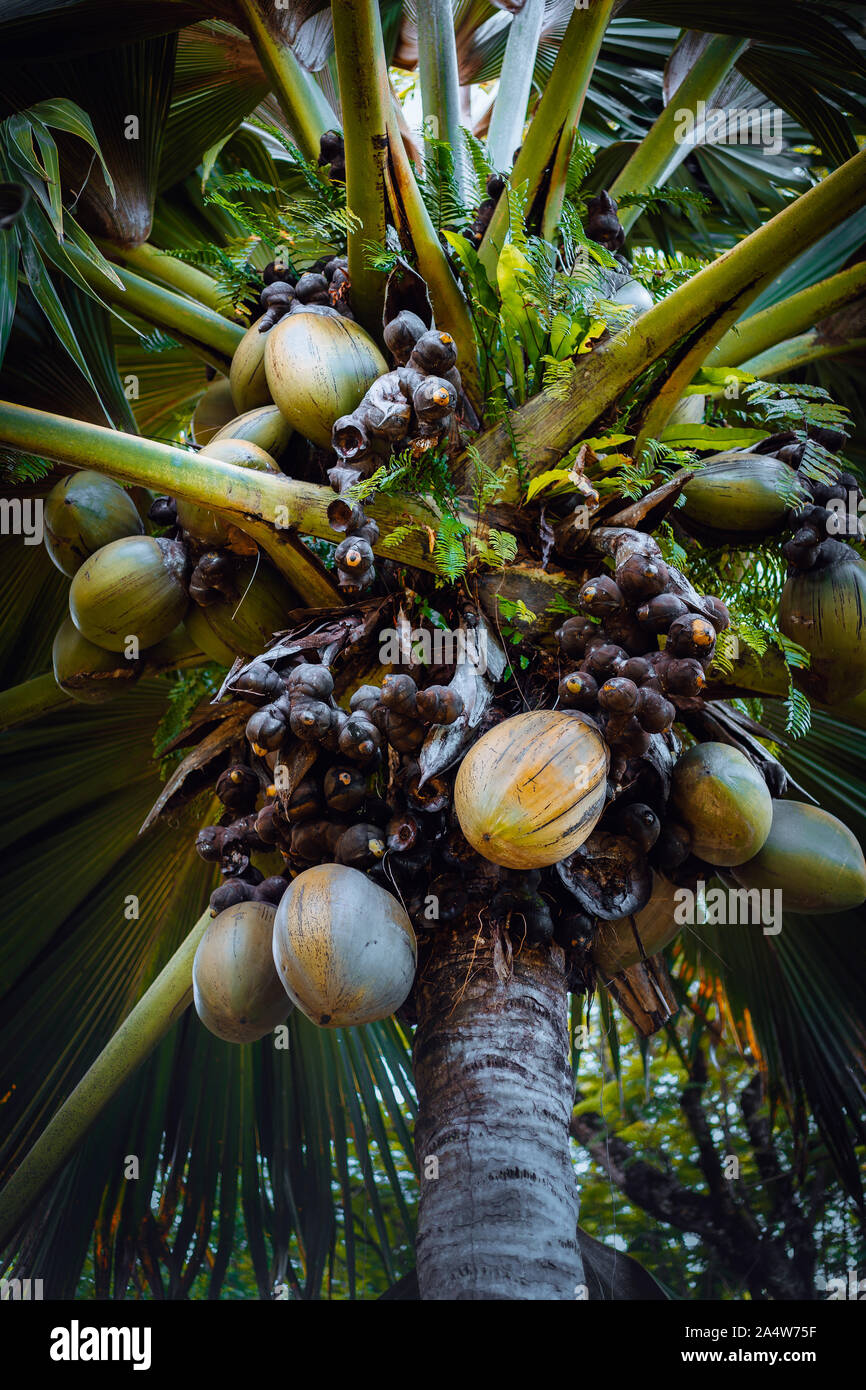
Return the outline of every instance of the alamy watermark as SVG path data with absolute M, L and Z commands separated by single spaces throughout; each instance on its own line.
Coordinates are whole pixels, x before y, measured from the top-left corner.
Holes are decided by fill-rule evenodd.
M 705 880 L 698 880 L 695 890 L 684 888 L 677 889 L 674 895 L 674 921 L 679 925 L 761 925 L 764 935 L 777 935 L 782 929 L 782 889 L 771 889 L 714 887 L 707 890 Z
M 678 108 L 675 112 L 674 142 L 679 145 L 722 145 L 749 144 L 761 147 L 763 154 L 779 155 L 783 148 L 782 127 L 783 109 L 764 106 L 752 108 L 722 108 L 708 107 L 706 100 L 698 100 L 694 109 Z
M 0 498 L 0 535 L 10 535 L 23 536 L 25 545 L 39 545 L 43 542 L 44 532 L 43 512 L 44 508 L 43 499 L 39 498 Z

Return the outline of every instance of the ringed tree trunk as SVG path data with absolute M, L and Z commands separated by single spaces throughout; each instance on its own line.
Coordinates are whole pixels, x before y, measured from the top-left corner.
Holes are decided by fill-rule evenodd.
M 560 947 L 524 948 L 514 956 L 510 976 L 490 928 L 478 929 L 475 923 L 451 933 L 444 927 L 418 977 L 414 1069 L 419 1105 L 415 1137 L 421 1186 L 416 1245 L 418 1278 L 421 1300 L 568 1300 L 587 1297 L 577 1238 L 578 1194 L 569 1149 L 569 1125 L 573 1107 L 564 954 Z

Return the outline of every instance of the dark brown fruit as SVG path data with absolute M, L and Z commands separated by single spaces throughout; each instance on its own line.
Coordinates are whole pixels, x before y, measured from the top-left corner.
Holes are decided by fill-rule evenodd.
M 560 702 L 564 707 L 585 710 L 590 710 L 595 707 L 598 695 L 598 684 L 595 678 L 587 672 L 577 671 L 571 673 L 560 681 L 558 693 Z
M 314 818 L 320 815 L 322 810 L 322 802 L 317 782 L 311 778 L 304 778 L 294 789 L 290 796 L 287 811 L 288 820 L 293 826 Z
M 700 662 L 693 658 L 673 659 L 659 670 L 664 690 L 669 694 L 685 698 L 699 695 L 706 685 L 706 676 Z
M 260 786 L 258 777 L 252 770 L 243 764 L 233 764 L 222 773 L 216 784 L 216 793 L 219 799 L 227 809 L 241 813 L 251 810 L 259 793 Z
M 598 693 L 598 703 L 605 711 L 621 714 L 633 712 L 638 702 L 638 688 L 633 681 L 620 677 L 614 677 L 603 684 Z
M 688 612 L 687 605 L 674 594 L 663 593 L 643 604 L 637 609 L 636 614 L 638 622 L 655 632 L 667 631 L 673 621 L 680 616 Z
M 431 724 L 449 725 L 455 722 L 463 710 L 463 701 L 459 694 L 451 688 L 442 686 L 432 686 L 418 692 L 416 699 L 416 706 L 419 717 Z
M 594 623 L 587 617 L 577 615 L 566 620 L 557 631 L 555 635 L 564 655 L 573 659 L 579 659 L 584 655 L 587 641 L 591 638 L 598 636 L 599 630 L 598 625 Z
M 252 899 L 256 886 L 239 878 L 228 878 L 211 893 L 210 904 L 211 915 L 216 916 L 227 908 Z
M 339 750 L 348 758 L 364 763 L 369 762 L 375 758 L 381 747 L 381 737 L 379 731 L 369 718 L 361 712 L 349 716 L 340 733 L 338 742 Z
M 287 722 L 285 709 L 280 704 L 272 703 L 256 711 L 249 719 L 246 726 L 246 736 L 254 750 L 277 751 L 287 736 Z
M 617 669 L 619 677 L 632 681 L 639 686 L 653 674 L 652 664 L 643 657 L 632 657 Z
M 265 700 L 272 702 L 278 699 L 283 692 L 283 684 L 278 674 L 264 661 L 254 661 L 234 679 L 231 687 L 233 691 L 254 702 Z
M 658 840 L 661 829 L 661 823 L 652 808 L 642 803 L 634 803 L 623 809 L 617 820 L 620 831 L 634 841 L 644 853 L 648 852 Z
M 592 616 L 603 619 L 609 615 L 622 613 L 625 608 L 625 598 L 615 581 L 607 576 L 600 576 L 587 582 L 582 586 L 579 596 L 579 602 L 584 611 Z
M 289 670 L 286 678 L 287 688 L 292 698 L 300 697 L 323 702 L 329 700 L 333 692 L 334 686 L 333 676 L 327 666 L 311 663 L 303 663 Z
M 714 596 L 705 596 L 705 603 L 709 604 L 712 610 L 711 620 L 715 627 L 717 632 L 722 631 L 730 627 L 730 616 L 728 608 L 721 600 Z
M 603 642 L 592 647 L 588 652 L 581 667 L 599 681 L 603 682 L 616 674 L 620 665 L 628 659 L 628 655 L 620 646 Z
M 661 559 L 655 559 L 638 554 L 633 554 L 616 569 L 616 584 L 629 602 L 646 601 L 664 592 L 670 578 L 667 566 Z
M 206 826 L 199 830 L 196 841 L 196 850 L 200 857 L 207 862 L 218 862 L 222 855 L 222 845 L 224 834 L 224 828 L 220 826 Z
M 252 895 L 253 900 L 278 905 L 288 886 L 287 880 L 281 876 L 272 876 L 265 879 L 254 888 Z
M 357 810 L 361 807 L 365 799 L 367 790 L 367 779 L 356 767 L 341 767 L 337 765 L 330 767 L 325 776 L 323 787 L 325 801 L 329 809 L 345 813 Z
M 416 713 L 415 702 L 418 691 L 415 681 L 408 675 L 396 673 L 385 676 L 381 688 L 381 703 L 389 710 L 404 716 L 412 716 Z
M 677 712 L 675 706 L 660 693 L 647 686 L 639 690 L 638 699 L 634 713 L 642 727 L 649 733 L 662 733 L 672 728 Z
M 345 829 L 337 843 L 335 852 L 337 862 L 361 870 L 369 868 L 382 859 L 386 849 L 385 836 L 379 827 L 371 824 L 358 824 Z
M 668 819 L 663 824 L 658 838 L 654 847 L 653 860 L 664 872 L 670 873 L 686 861 L 691 851 L 691 838 L 687 830 L 679 823 Z
M 318 742 L 327 735 L 333 723 L 333 711 L 331 707 L 320 700 L 305 698 L 293 700 L 289 722 L 292 733 L 298 738 L 308 742 Z
M 714 654 L 716 635 L 716 629 L 709 620 L 699 615 L 687 613 L 674 620 L 669 629 L 665 651 L 676 657 L 693 657 L 704 663 L 708 662 Z

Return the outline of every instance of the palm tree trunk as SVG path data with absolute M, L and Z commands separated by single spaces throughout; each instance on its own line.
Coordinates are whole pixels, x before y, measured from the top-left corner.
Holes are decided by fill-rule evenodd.
M 419 977 L 414 1062 L 419 1105 L 416 1139 L 421 1188 L 416 1252 L 422 1300 L 566 1300 L 585 1297 L 582 1265 L 576 1239 L 578 1196 L 569 1150 L 568 1128 L 573 1106 L 564 957 L 560 948 L 525 948 L 515 956 L 510 977 L 495 968 L 494 941 L 472 929 L 441 937 Z

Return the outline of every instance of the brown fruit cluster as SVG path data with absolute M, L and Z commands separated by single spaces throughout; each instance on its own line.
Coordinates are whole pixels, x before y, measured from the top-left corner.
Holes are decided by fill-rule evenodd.
M 375 380 L 355 410 L 334 422 L 331 442 L 343 469 L 355 470 L 357 476 L 371 472 L 396 448 L 410 444 L 418 451 L 432 447 L 451 437 L 456 427 L 455 416 L 463 396 L 455 341 L 448 333 L 428 328 L 418 316 L 404 309 L 385 327 L 384 336 L 396 368 Z
M 322 260 L 296 278 L 292 278 L 287 269 L 270 263 L 263 273 L 264 287 L 259 298 L 264 311 L 258 321 L 258 332 L 265 333 L 285 315 L 298 309 L 321 308 L 335 309 L 344 317 L 353 318 L 349 301 L 348 261 L 345 257 L 337 256 Z

